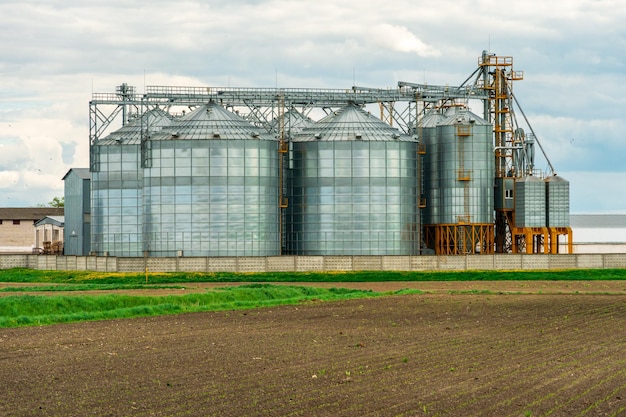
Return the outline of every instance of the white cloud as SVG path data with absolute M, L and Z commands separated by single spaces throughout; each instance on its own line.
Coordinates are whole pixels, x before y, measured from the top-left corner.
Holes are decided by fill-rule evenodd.
M 375 43 L 380 45 L 385 48 L 389 48 L 396 51 L 414 53 L 419 56 L 426 57 L 439 56 L 441 52 L 433 47 L 426 44 L 418 38 L 404 26 L 398 26 L 387 24 L 381 24 L 374 27 L 371 32 Z

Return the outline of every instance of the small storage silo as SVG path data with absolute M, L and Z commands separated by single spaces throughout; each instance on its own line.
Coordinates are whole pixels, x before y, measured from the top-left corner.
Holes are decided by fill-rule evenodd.
M 428 140 L 437 143 L 432 153 L 427 152 L 433 172 L 428 174 L 432 179 L 427 186 L 433 190 L 437 190 L 430 209 L 427 202 L 427 212 L 432 213 L 424 223 L 426 245 L 438 254 L 494 253 L 494 235 L 493 222 L 494 212 L 493 183 L 495 172 L 492 145 L 492 125 L 463 107 L 451 107 L 445 112 L 446 120 L 439 121 L 436 128 L 436 136 Z
M 419 228 L 417 210 L 417 140 L 401 133 L 352 103 L 318 122 L 315 126 L 304 129 L 293 137 L 293 167 L 290 176 L 288 217 L 286 239 L 288 253 L 302 255 L 410 255 L 418 252 Z
M 546 225 L 549 227 L 569 227 L 570 223 L 569 214 L 570 216 L 569 197 L 569 181 L 559 176 L 555 175 L 545 179 L 546 203 Z
M 550 237 L 550 253 L 555 254 L 559 252 L 559 236 L 563 235 L 567 236 L 568 252 L 572 254 L 572 231 L 570 227 L 569 181 L 559 176 L 555 175 L 545 179 L 546 205 L 546 223 Z
M 237 115 L 214 103 L 210 103 L 199 107 L 168 128 L 150 138 L 150 167 L 144 170 L 144 231 L 150 256 L 270 256 L 279 255 L 278 142 L 275 137 L 262 132 Z
M 156 132 L 172 123 L 170 115 L 158 108 L 145 113 L 141 118 L 135 119 L 95 143 L 91 151 L 93 160 L 91 178 L 91 251 L 99 255 L 137 257 L 143 255 L 142 223 L 142 191 L 143 173 L 141 165 L 141 130 Z
M 513 253 L 524 252 L 528 254 L 545 252 L 543 253 L 548 253 L 549 248 L 546 209 L 546 187 L 544 181 L 537 177 L 530 175 L 515 179 L 515 201 L 514 224 L 512 233 L 513 241 Z
M 545 228 L 547 224 L 546 219 L 546 187 L 544 183 L 540 178 L 533 176 L 527 176 L 516 179 L 515 184 L 515 228 Z

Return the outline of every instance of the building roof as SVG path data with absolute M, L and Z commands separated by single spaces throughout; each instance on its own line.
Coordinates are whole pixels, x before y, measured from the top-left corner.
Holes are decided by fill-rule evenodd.
M 64 227 L 64 216 L 47 216 L 35 222 L 35 226 L 37 226 L 49 224 L 59 227 Z
M 0 220 L 39 220 L 47 216 L 64 216 L 64 208 L 42 207 L 35 207 L 33 208 L 0 208 Z
M 90 180 L 90 173 L 89 168 L 72 168 L 63 176 L 62 180 L 65 180 L 67 176 L 68 176 L 70 172 L 74 172 L 79 178 L 84 179 Z
M 606 228 L 611 229 L 622 228 L 626 229 L 626 214 L 570 214 L 570 224 L 572 228 L 591 228 L 602 229 Z

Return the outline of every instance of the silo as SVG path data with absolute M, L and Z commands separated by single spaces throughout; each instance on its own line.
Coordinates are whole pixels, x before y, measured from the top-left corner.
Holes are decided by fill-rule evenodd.
M 570 221 L 569 216 L 570 212 L 569 203 L 569 181 L 559 176 L 555 175 L 545 179 L 546 203 L 546 225 L 553 228 L 566 227 L 570 227 Z
M 440 223 L 440 193 L 441 189 L 440 184 L 439 161 L 440 157 L 437 136 L 437 131 L 436 127 L 446 119 L 441 111 L 437 109 L 429 112 L 425 115 L 418 127 L 418 136 L 420 145 L 423 145 L 425 153 L 423 170 L 424 174 L 424 186 L 423 193 L 426 200 L 424 210 L 422 210 L 422 216 L 423 224 L 436 224 Z
M 240 117 L 216 104 L 211 103 L 199 107 L 168 128 L 150 138 L 150 163 L 144 174 L 144 232 L 146 239 L 146 248 L 151 256 L 270 256 L 279 254 L 278 142 L 275 137 L 263 133 Z
M 540 178 L 533 176 L 525 176 L 515 180 L 515 228 L 545 228 L 547 224 L 546 219 L 546 187 L 544 183 Z
M 549 253 L 549 246 L 548 241 L 549 235 L 547 226 L 546 193 L 546 186 L 543 180 L 531 175 L 515 179 L 515 200 L 514 227 L 512 232 L 513 242 L 513 253 L 524 252 L 528 254 L 537 253 Z
M 418 252 L 419 228 L 417 212 L 417 140 L 398 131 L 353 104 L 349 104 L 318 122 L 315 126 L 304 129 L 293 137 L 293 167 L 290 174 L 288 221 L 289 228 L 286 232 L 287 248 L 288 253 L 303 255 L 410 255 Z
M 135 257 L 143 255 L 142 234 L 142 184 L 141 151 L 141 130 L 156 132 L 172 123 L 172 118 L 165 112 L 157 108 L 145 113 L 142 117 L 131 121 L 94 144 L 92 152 L 94 162 L 91 175 L 91 250 L 100 255 Z
M 494 203 L 493 184 L 495 172 L 492 145 L 492 126 L 486 121 L 463 107 L 450 107 L 445 114 L 446 118 L 438 123 L 436 130 L 436 138 L 431 140 L 437 143 L 433 153 L 426 153 L 432 162 L 429 187 L 439 193 L 432 200 L 432 207 L 428 209 L 433 214 L 428 218 L 429 224 L 425 225 L 425 240 L 428 247 L 441 254 L 493 253 L 493 229 Z
M 572 230 L 570 226 L 569 187 L 569 181 L 559 176 L 555 175 L 545 179 L 546 205 L 546 223 L 548 228 L 550 243 L 549 245 L 550 253 L 555 254 L 561 250 L 561 245 L 559 241 L 559 236 L 565 236 L 567 244 L 567 253 L 573 253 Z

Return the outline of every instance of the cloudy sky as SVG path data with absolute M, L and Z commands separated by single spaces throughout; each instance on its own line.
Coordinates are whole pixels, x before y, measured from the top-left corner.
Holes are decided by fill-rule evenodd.
M 399 81 L 458 86 L 474 71 L 483 50 L 514 58 L 515 70 L 524 70 L 524 80 L 515 83 L 514 91 L 557 173 L 571 182 L 571 213 L 626 213 L 626 2 L 619 0 L 527 0 L 515 3 L 490 0 L 393 1 L 361 0 L 289 1 L 285 0 L 203 1 L 0 0 L 0 206 L 25 207 L 49 202 L 53 197 L 63 195 L 62 177 L 70 167 L 88 167 L 89 101 L 93 92 L 111 92 L 123 82 L 136 86 L 140 94 L 146 85 L 330 88 L 348 88 L 355 85 L 381 88 L 395 87 Z

